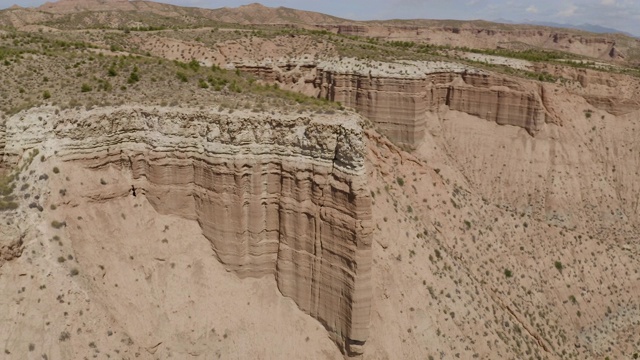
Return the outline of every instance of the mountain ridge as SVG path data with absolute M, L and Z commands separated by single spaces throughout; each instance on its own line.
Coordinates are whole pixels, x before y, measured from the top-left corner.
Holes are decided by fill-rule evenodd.
M 244 24 L 286 24 L 284 23 L 313 25 L 326 24 L 361 24 L 374 23 L 378 24 L 413 25 L 424 23 L 433 24 L 481 24 L 491 27 L 497 27 L 501 25 L 528 26 L 537 26 L 567 30 L 575 30 L 588 32 L 594 34 L 614 34 L 637 38 L 637 35 L 610 27 L 587 23 L 581 24 L 573 24 L 544 21 L 525 20 L 520 22 L 501 18 L 493 20 L 478 19 L 474 20 L 440 19 L 417 18 L 411 19 L 384 19 L 354 20 L 314 11 L 300 10 L 283 6 L 275 7 L 266 6 L 258 2 L 234 7 L 207 8 L 192 6 L 182 6 L 146 0 L 60 0 L 58 1 L 49 1 L 40 6 L 28 8 L 15 5 L 4 10 L 26 9 L 61 14 L 69 13 L 77 11 L 153 11 L 172 9 L 190 9 L 195 10 L 201 15 L 213 20 L 225 22 Z

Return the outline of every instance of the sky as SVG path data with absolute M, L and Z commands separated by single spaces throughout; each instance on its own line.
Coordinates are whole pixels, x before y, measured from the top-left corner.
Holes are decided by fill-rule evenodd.
M 316 11 L 354 20 L 405 19 L 425 18 L 430 19 L 454 19 L 469 20 L 473 19 L 496 20 L 501 19 L 522 22 L 526 20 L 551 22 L 576 25 L 588 23 L 625 31 L 640 36 L 640 0 L 537 0 L 374 0 L 251 0 L 247 1 L 235 0 L 158 0 L 162 2 L 185 6 L 191 6 L 211 8 L 234 7 L 251 3 L 256 1 L 271 7 L 284 6 L 304 10 Z M 16 3 L 22 6 L 38 6 L 46 0 L 0 0 L 0 9 L 8 7 Z

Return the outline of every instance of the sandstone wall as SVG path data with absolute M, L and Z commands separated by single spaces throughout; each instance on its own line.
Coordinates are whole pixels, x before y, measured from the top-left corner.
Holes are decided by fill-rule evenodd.
M 236 65 L 240 70 L 251 73 L 271 83 L 278 83 L 285 87 L 341 103 L 346 106 L 352 107 L 376 124 L 380 131 L 397 144 L 412 146 L 419 144 L 424 137 L 425 123 L 428 114 L 438 112 L 441 106 L 447 106 L 451 109 L 467 113 L 499 124 L 517 126 L 527 130 L 531 135 L 535 135 L 547 121 L 552 121 L 551 116 L 545 109 L 541 96 L 541 89 L 533 83 L 521 81 L 459 65 L 422 62 L 407 62 L 401 65 L 387 63 L 384 70 L 376 69 L 379 65 L 366 64 L 347 59 L 340 62 L 320 62 L 315 67 L 305 63 L 297 66 L 293 63 L 246 64 Z
M 412 146 L 419 144 L 424 135 L 427 112 L 437 112 L 441 105 L 447 106 L 451 109 L 471 114 L 500 124 L 516 126 L 526 129 L 531 135 L 535 135 L 547 121 L 547 114 L 537 89 L 533 87 L 528 88 L 515 82 L 497 76 L 478 73 L 439 73 L 429 74 L 421 78 L 377 78 L 354 74 L 337 74 L 320 70 L 316 83 L 321 96 L 353 107 L 377 124 L 382 132 L 396 143 Z
M 606 111 L 611 114 L 618 116 L 624 115 L 638 111 L 640 108 L 640 101 L 633 99 L 628 99 L 611 97 L 607 96 L 585 95 L 585 100 L 591 105 L 598 109 Z
M 82 113 L 69 110 L 49 120 L 50 132 L 43 132 L 36 115 L 25 115 L 26 120 L 9 125 L 7 136 L 13 152 L 20 152 L 23 145 L 55 148 L 62 159 L 97 169 L 114 166 L 131 173 L 132 181 L 158 211 L 197 220 L 220 261 L 240 276 L 275 275 L 281 293 L 292 298 L 301 309 L 322 322 L 335 340 L 351 354 L 360 353 L 368 334 L 371 293 L 371 200 L 365 176 L 363 135 L 356 116 L 348 115 L 312 119 L 308 116 L 283 118 L 266 114 L 241 113 L 227 114 L 203 112 L 145 109 L 103 109 Z M 123 195 L 131 185 L 123 183 Z

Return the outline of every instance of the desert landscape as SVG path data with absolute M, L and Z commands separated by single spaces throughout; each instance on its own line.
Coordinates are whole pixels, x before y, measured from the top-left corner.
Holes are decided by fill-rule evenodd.
M 61 0 L 34 7 L 13 6 L 0 12 L 0 354 L 6 359 L 638 359 L 640 348 L 640 40 L 623 34 L 593 34 L 581 30 L 475 21 L 435 20 L 356 21 L 314 12 L 254 4 L 232 8 L 207 9 L 129 0 Z

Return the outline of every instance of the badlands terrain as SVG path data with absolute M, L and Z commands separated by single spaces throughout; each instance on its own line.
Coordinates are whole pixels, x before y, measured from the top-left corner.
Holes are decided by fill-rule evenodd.
M 310 12 L 253 5 L 212 10 L 180 7 L 145 1 L 101 0 L 63 0 L 36 8 L 13 7 L 0 13 L 0 359 L 344 359 L 637 359 L 640 352 L 640 40 L 621 35 L 595 34 L 572 30 L 475 22 L 417 20 L 358 22 Z

